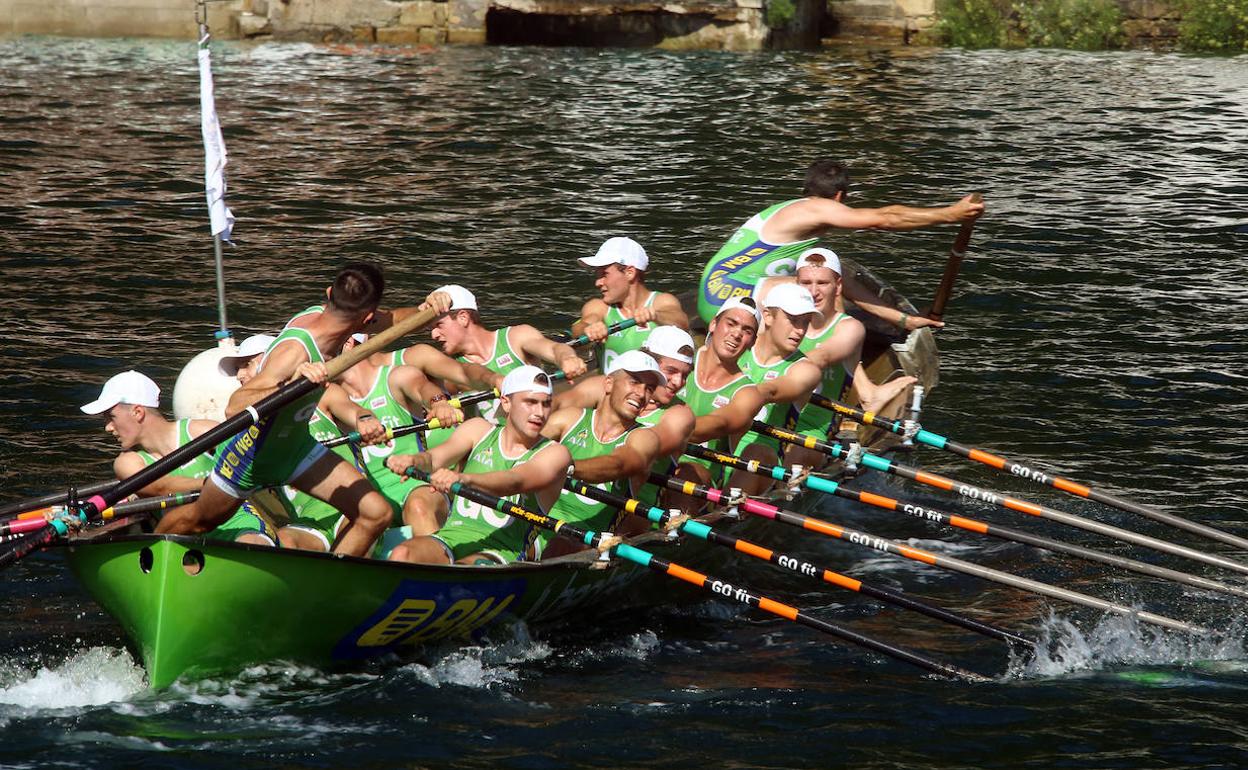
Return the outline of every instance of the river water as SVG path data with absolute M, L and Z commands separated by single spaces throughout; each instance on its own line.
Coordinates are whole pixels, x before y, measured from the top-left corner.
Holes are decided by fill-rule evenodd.
M 940 337 L 944 368 L 923 420 L 927 428 L 1240 533 L 1248 532 L 1245 286 L 1248 281 L 1248 61 L 1145 53 L 981 52 L 849 49 L 747 54 L 528 48 L 367 49 L 220 45 L 215 56 L 237 246 L 226 254 L 231 323 L 241 332 L 271 331 L 313 300 L 343 259 L 366 256 L 385 263 L 393 302 L 411 302 L 450 279 L 476 290 L 488 322 L 565 326 L 592 285 L 573 260 L 615 233 L 636 236 L 650 251 L 659 288 L 683 291 L 733 228 L 757 210 L 797 194 L 804 165 L 817 156 L 843 157 L 857 170 L 850 203 L 940 205 L 979 189 L 989 203 Z M 857 576 L 902 588 L 1042 639 L 1036 661 L 1009 660 L 997 644 L 749 564 L 733 565 L 734 578 L 839 623 L 992 675 L 991 685 L 953 684 L 722 601 L 621 613 L 352 671 L 321 671 L 277 663 L 151 693 L 117 626 L 79 589 L 56 553 L 28 557 L 0 578 L 0 765 L 17 767 L 556 766 L 1233 767 L 1248 765 L 1248 667 L 1240 602 L 872 513 L 828 509 L 858 527 L 1216 627 L 1218 638 L 1195 643 L 986 583 L 791 534 L 773 540 Z M 114 444 L 79 410 L 109 374 L 135 366 L 170 391 L 180 363 L 210 344 L 217 313 L 202 191 L 194 51 L 191 43 L 23 39 L 0 42 L 0 319 L 0 501 L 106 477 Z M 920 305 L 936 286 L 953 229 L 837 235 L 827 245 L 872 265 Z M 912 459 L 936 471 L 1213 552 L 1223 547 L 924 449 Z M 875 479 L 876 489 L 1241 584 L 1213 569 Z

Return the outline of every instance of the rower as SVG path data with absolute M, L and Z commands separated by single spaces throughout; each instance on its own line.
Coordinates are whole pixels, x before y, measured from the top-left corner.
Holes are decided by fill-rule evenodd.
M 228 377 L 236 377 L 243 386 L 258 373 L 263 354 L 267 351 L 275 338 L 269 335 L 260 334 L 250 336 L 243 340 L 239 345 L 235 354 L 221 357 L 218 366 L 221 373 Z
M 824 372 L 818 393 L 828 398 L 840 399 L 850 380 L 858 390 L 863 410 L 879 411 L 900 392 L 918 380 L 906 375 L 876 386 L 861 365 L 861 353 L 866 331 L 861 322 L 845 314 L 842 296 L 841 264 L 838 256 L 830 250 L 818 247 L 805 250 L 799 257 L 795 276 L 763 279 L 754 295 L 764 302 L 769 291 L 778 285 L 795 283 L 811 292 L 817 308 L 823 315 L 823 320 L 812 322 L 798 348 Z M 807 434 L 818 434 L 820 438 L 832 437 L 836 415 L 827 409 L 809 403 L 801 410 L 795 430 Z
M 288 483 L 335 507 L 349 518 L 334 544 L 334 552 L 362 557 L 391 520 L 390 505 L 351 464 L 325 450 L 308 432 L 308 423 L 322 394 L 315 390 L 259 421 L 219 446 L 214 469 L 195 504 L 173 510 L 160 521 L 158 533 L 193 534 L 207 531 L 226 519 L 239 501 L 255 490 Z M 226 415 L 236 415 L 300 377 L 321 385 L 328 380 L 324 351 L 338 351 L 351 334 L 362 330 L 373 318 L 384 289 L 383 271 L 374 263 L 354 262 L 341 269 L 327 291 L 327 301 L 322 311 L 299 314 L 279 335 L 266 354 L 259 374 L 231 396 Z M 377 419 L 360 415 L 355 426 L 364 441 L 371 442 L 384 436 L 384 428 Z M 386 320 L 397 322 L 420 308 L 404 308 L 386 313 Z M 433 293 L 424 306 L 445 307 L 446 298 Z
M 592 342 L 604 344 L 599 358 L 605 371 L 616 356 L 629 350 L 639 349 L 646 338 L 649 322 L 689 329 L 689 320 L 675 295 L 649 289 L 645 284 L 649 260 L 644 248 L 635 240 L 625 237 L 612 237 L 603 243 L 593 257 L 579 258 L 580 263 L 596 271 L 595 287 L 601 292 L 601 298 L 588 299 L 582 307 L 580 320 L 572 327 L 573 334 L 586 334 Z M 607 327 L 629 318 L 636 319 L 637 325 L 608 336 Z
M 951 206 L 932 208 L 892 205 L 879 208 L 852 208 L 844 203 L 848 194 L 849 174 L 847 167 L 833 160 L 821 159 L 811 164 L 807 171 L 802 198 L 772 205 L 745 222 L 704 267 L 699 283 L 698 312 L 708 323 L 722 303 L 731 297 L 749 294 L 763 277 L 791 274 L 801 252 L 817 243 L 819 237 L 834 229 L 869 229 L 904 231 L 948 223 L 972 222 L 984 212 L 984 203 L 972 201 L 970 194 Z M 942 323 L 918 316 L 911 316 L 881 303 L 878 297 L 847 275 L 844 283 L 846 296 L 863 309 L 906 331 L 926 326 L 941 327 Z
M 607 369 L 597 403 L 592 408 L 566 407 L 552 415 L 543 432 L 547 437 L 557 440 L 568 449 L 574 462 L 573 476 L 605 490 L 627 493 L 630 479 L 646 471 L 660 455 L 660 442 L 655 431 L 639 425 L 638 418 L 665 379 L 655 359 L 640 350 L 632 350 L 615 357 Z M 554 518 L 592 531 L 621 533 L 622 529 L 641 531 L 649 525 L 638 516 L 626 523 L 627 515 L 605 504 L 564 490 L 551 512 Z M 538 534 L 539 553 L 548 558 L 581 549 L 583 545 L 564 538 L 551 539 L 551 534 L 544 531 Z
M 696 347 L 693 339 L 687 331 L 677 326 L 656 326 L 646 337 L 642 350 L 656 360 L 664 380 L 655 389 L 650 401 L 637 417 L 636 424 L 653 430 L 659 441 L 659 455 L 649 470 L 665 474 L 672 473 L 693 429 L 695 418 L 691 409 L 677 396 L 693 368 L 693 358 Z M 605 388 L 605 374 L 583 379 L 575 386 L 555 396 L 555 409 L 571 408 L 593 408 L 598 403 Z M 658 504 L 659 490 L 649 482 L 647 472 L 636 477 L 632 482 L 633 496 L 651 505 Z
M 500 388 L 503 423 L 497 426 L 478 416 L 457 427 L 449 439 L 432 450 L 415 454 L 392 454 L 385 463 L 394 474 L 404 475 L 411 466 L 431 473 L 429 488 L 448 495 L 454 482 L 465 483 L 509 499 L 534 512 L 546 512 L 557 498 L 571 460 L 567 449 L 541 435 L 551 413 L 552 386 L 549 376 L 535 366 L 524 365 L 509 372 Z M 395 547 L 388 557 L 394 561 L 437 564 L 507 564 L 524 557 L 532 540 L 530 525 L 461 497 L 456 497 L 445 525 L 433 534 L 414 536 Z M 462 463 L 462 471 L 452 470 Z
M 158 411 L 160 390 L 154 381 L 137 371 L 130 370 L 114 376 L 106 382 L 98 398 L 80 408 L 84 413 L 92 415 L 107 414 L 105 430 L 117 438 L 123 451 L 113 462 L 114 474 L 118 480 L 124 480 L 214 427 L 215 421 L 198 419 L 168 420 Z M 272 526 L 254 512 L 236 504 L 232 514 L 207 534 L 212 539 L 267 545 L 274 545 Z M 137 494 L 143 497 L 164 495 L 198 490 L 213 468 L 213 456 L 201 453 L 161 478 L 142 488 Z

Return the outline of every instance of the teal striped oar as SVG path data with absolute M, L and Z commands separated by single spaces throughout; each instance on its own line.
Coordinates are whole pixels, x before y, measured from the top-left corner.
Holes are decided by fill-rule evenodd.
M 1178 516 L 1125 500 L 1085 485 L 1035 469 L 987 450 L 966 446 L 938 434 L 919 428 L 913 438 L 921 443 L 991 467 L 1004 473 L 1148 518 L 1244 550 L 1248 550 L 1248 539 Z M 907 434 L 904 423 L 857 409 L 819 394 L 811 396 L 812 403 L 870 425 L 901 435 Z
M 568 335 L 561 334 L 551 336 L 557 342 L 561 342 L 575 348 L 580 347 L 590 342 L 588 335 L 584 334 L 574 337 Z M 633 327 L 637 325 L 636 319 L 627 319 L 608 326 L 607 331 L 608 336 Z
M 982 675 L 927 658 L 811 616 L 798 608 L 752 593 L 744 588 L 665 560 L 649 552 L 624 543 L 615 535 L 580 529 L 555 518 L 534 512 L 474 487 L 457 482 L 450 487 L 453 493 L 549 531 L 559 533 L 654 571 L 697 586 L 723 597 L 731 599 L 916 666 L 933 673 L 974 682 L 991 681 Z M 407 469 L 408 476 L 428 481 L 430 475 L 413 467 Z

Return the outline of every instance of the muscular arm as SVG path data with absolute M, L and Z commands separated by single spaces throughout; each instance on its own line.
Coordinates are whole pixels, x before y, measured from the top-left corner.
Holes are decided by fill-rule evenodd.
M 609 307 L 600 297 L 587 300 L 583 305 L 580 319 L 572 326 L 571 330 L 575 336 L 584 333 L 585 328 L 591 324 L 603 322 L 608 311 Z
M 605 376 L 599 375 L 582 380 L 573 387 L 558 394 L 554 397 L 552 408 L 555 412 L 567 408 L 583 409 L 594 407 L 600 398 L 604 388 Z
M 652 428 L 659 440 L 658 456 L 673 454 L 683 450 L 688 442 L 694 428 L 696 420 L 691 409 L 685 405 L 681 404 L 669 408 L 657 425 Z
M 808 198 L 779 211 L 764 227 L 764 237 L 773 242 L 793 241 L 811 237 L 830 228 L 849 229 L 872 229 L 896 231 L 912 230 L 934 225 L 972 221 L 985 211 L 983 204 L 972 202 L 969 195 L 948 207 L 923 208 L 901 205 L 892 205 L 879 208 L 852 208 L 840 202 L 824 198 Z
M 819 385 L 822 375 L 821 369 L 816 365 L 808 361 L 800 361 L 791 367 L 783 376 L 757 385 L 758 392 L 767 403 L 795 403 L 804 404 L 811 394 Z
M 653 305 L 655 312 L 655 322 L 659 325 L 673 325 L 687 330 L 689 326 L 689 319 L 678 299 L 670 293 L 657 293 Z
M 585 365 L 573 348 L 566 344 L 558 343 L 545 337 L 535 328 L 526 324 L 510 327 L 510 341 L 515 343 L 525 359 L 543 361 L 559 367 L 571 378 L 577 377 L 585 371 Z
M 479 487 L 493 494 L 503 497 L 545 489 L 564 476 L 572 460 L 567 448 L 560 444 L 552 443 L 539 451 L 527 461 L 516 465 L 509 469 L 479 474 L 462 474 L 460 480 L 464 483 Z
M 865 338 L 865 328 L 857 319 L 847 318 L 839 322 L 832 336 L 804 354 L 807 359 L 822 370 L 845 363 L 847 371 L 852 371 L 860 356 L 863 342 Z
M 624 444 L 606 455 L 574 461 L 573 475 L 580 480 L 592 483 L 609 481 L 634 476 L 648 468 L 659 455 L 660 447 L 660 440 L 653 430 L 648 428 L 640 428 L 632 430 Z
M 233 416 L 275 392 L 281 387 L 292 380 L 299 366 L 309 360 L 302 346 L 293 340 L 285 340 L 269 353 L 259 374 L 232 394 L 225 410 L 227 418 Z
M 461 362 L 426 344 L 419 344 L 407 348 L 402 356 L 406 365 L 414 366 L 430 378 L 452 383 L 464 388 L 488 390 L 500 386 L 503 377 L 481 365 Z
M 689 441 L 699 443 L 713 439 L 736 435 L 742 433 L 749 428 L 754 418 L 766 402 L 756 386 L 747 386 L 738 390 L 727 405 L 708 414 L 697 417 Z

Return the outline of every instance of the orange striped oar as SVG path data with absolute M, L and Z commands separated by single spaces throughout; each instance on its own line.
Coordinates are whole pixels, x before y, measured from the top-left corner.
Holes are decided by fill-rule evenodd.
M 1204 524 L 1125 500 L 1089 486 L 1041 471 L 987 450 L 963 445 L 936 433 L 921 429 L 913 436 L 916 441 L 988 466 L 1007 474 L 1164 523 L 1243 550 L 1248 550 L 1248 538 L 1243 538 Z M 833 400 L 816 393 L 811 398 L 812 403 L 872 426 L 902 435 L 906 433 L 904 424 Z

